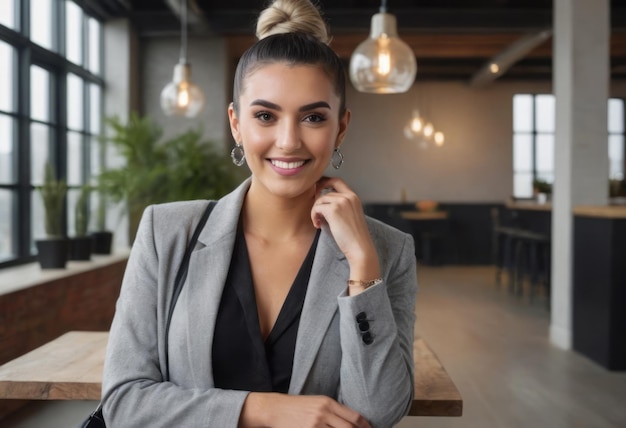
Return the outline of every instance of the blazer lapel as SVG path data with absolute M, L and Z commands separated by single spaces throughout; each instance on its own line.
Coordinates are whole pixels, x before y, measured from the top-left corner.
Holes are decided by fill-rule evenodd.
M 350 268 L 345 261 L 345 257 L 329 233 L 323 232 L 320 236 L 302 312 L 297 336 L 292 375 L 289 391 L 290 394 L 300 394 L 314 362 L 323 339 L 326 335 L 331 321 L 338 308 L 337 299 L 341 292 L 345 290 Z
M 249 179 L 235 191 L 219 201 L 215 207 L 198 239 L 196 249 L 191 255 L 187 277 L 181 296 L 187 309 L 187 334 L 188 352 L 193 373 L 200 374 L 201 378 L 195 379 L 196 385 L 206 387 L 213 386 L 212 365 L 212 346 L 215 323 L 225 282 L 228 274 L 242 204 L 249 185 Z

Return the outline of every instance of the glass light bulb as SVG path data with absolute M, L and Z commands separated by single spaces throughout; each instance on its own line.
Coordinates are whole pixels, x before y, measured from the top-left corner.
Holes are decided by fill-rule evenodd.
M 410 127 L 413 132 L 418 133 L 422 131 L 423 127 L 423 123 L 422 118 L 418 116 L 413 118 L 410 123 Z
M 434 132 L 434 128 L 432 124 L 430 123 L 429 123 L 425 125 L 423 129 L 423 134 L 426 138 L 430 138 L 433 134 Z
M 199 114 L 203 107 L 205 102 L 205 98 L 201 89 L 190 81 L 191 71 L 189 64 L 177 64 L 174 69 L 174 73 L 173 80 L 165 86 L 161 93 L 161 105 L 162 109 L 166 115 L 175 115 L 189 117 L 195 117 Z
M 351 81 L 357 90 L 368 93 L 400 93 L 408 91 L 414 81 L 417 70 L 417 66 L 414 53 L 410 47 L 397 37 L 396 20 L 394 15 L 383 13 L 373 15 L 370 36 L 356 48 L 351 57 L 349 73 Z
M 445 139 L 444 135 L 443 133 L 438 131 L 439 132 L 435 132 L 434 137 L 435 144 L 440 147 L 443 146 Z

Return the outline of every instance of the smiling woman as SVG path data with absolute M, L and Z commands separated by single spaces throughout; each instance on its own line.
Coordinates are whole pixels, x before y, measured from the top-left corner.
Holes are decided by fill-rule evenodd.
M 339 151 L 351 117 L 345 105 L 345 73 L 338 57 L 328 46 L 329 34 L 317 8 L 308 0 L 276 0 L 260 15 L 257 28 L 258 41 L 242 56 L 236 71 L 233 101 L 228 109 L 231 131 L 236 143 L 231 156 L 237 165 L 247 164 L 252 176 L 215 204 L 203 230 L 193 233 L 207 204 L 200 201 L 151 206 L 145 211 L 131 254 L 110 334 L 103 378 L 103 415 L 111 426 L 125 426 L 318 427 L 390 427 L 409 412 L 413 394 L 413 331 L 415 319 L 416 269 L 412 237 L 365 216 L 359 198 L 342 178 L 322 176 L 330 163 L 338 169 L 343 158 Z M 181 277 L 185 280 L 176 305 L 169 313 L 173 285 Z M 186 247 L 190 253 L 187 271 L 178 269 Z

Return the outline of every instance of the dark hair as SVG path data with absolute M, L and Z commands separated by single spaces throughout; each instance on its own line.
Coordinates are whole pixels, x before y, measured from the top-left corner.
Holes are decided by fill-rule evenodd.
M 243 89 L 245 78 L 252 72 L 265 65 L 276 63 L 285 63 L 289 65 L 320 65 L 334 85 L 335 93 L 340 97 L 340 118 L 346 110 L 345 95 L 345 72 L 341 61 L 335 52 L 326 44 L 311 35 L 298 32 L 292 33 L 281 33 L 268 36 L 258 41 L 243 54 L 238 63 L 234 79 L 233 100 L 233 105 L 235 112 L 239 112 L 239 97 Z

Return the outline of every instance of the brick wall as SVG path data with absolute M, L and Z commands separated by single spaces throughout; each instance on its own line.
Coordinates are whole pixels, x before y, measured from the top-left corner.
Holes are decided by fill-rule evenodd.
M 11 293 L 0 295 L 0 365 L 28 352 L 71 330 L 94 331 L 108 331 L 112 320 L 126 263 L 125 259 L 110 264 L 40 284 Z M 0 400 L 0 420 L 21 404 L 19 400 Z

